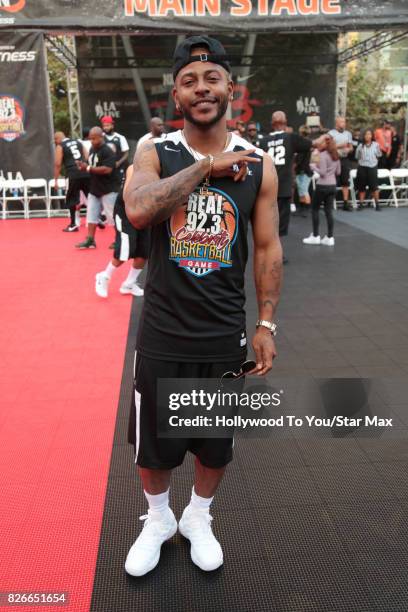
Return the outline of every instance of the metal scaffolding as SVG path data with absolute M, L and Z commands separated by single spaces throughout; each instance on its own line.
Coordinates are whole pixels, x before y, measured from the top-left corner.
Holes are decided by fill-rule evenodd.
M 346 43 L 346 34 L 339 35 L 338 43 L 337 66 L 337 77 L 336 100 L 335 108 L 336 115 L 345 116 L 347 109 L 347 87 L 348 73 L 347 64 L 361 58 L 390 45 L 408 36 L 408 30 L 398 32 L 394 31 L 381 31 L 354 45 L 344 48 Z
M 45 36 L 48 49 L 52 52 L 57 59 L 63 63 L 66 69 L 66 74 L 68 99 L 71 127 L 71 137 L 81 138 L 82 134 L 82 122 L 80 102 L 77 57 L 75 35 L 53 36 Z
M 373 52 L 390 45 L 407 36 L 408 36 L 408 30 L 398 32 L 394 31 L 383 31 L 375 33 L 374 35 L 350 47 L 340 51 L 338 54 L 338 64 L 346 64 L 361 57 L 365 56 Z

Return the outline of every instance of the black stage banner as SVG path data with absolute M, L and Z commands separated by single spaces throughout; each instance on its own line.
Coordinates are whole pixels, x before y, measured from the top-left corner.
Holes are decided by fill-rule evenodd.
M 271 115 L 276 110 L 285 110 L 289 124 L 296 132 L 300 126 L 305 124 L 307 116 L 313 113 L 319 115 L 323 126 L 329 128 L 333 126 L 335 107 L 337 33 L 306 34 L 300 33 L 295 35 L 257 34 L 253 60 L 248 70 L 238 63 L 231 62 L 234 84 L 234 99 L 231 106 L 231 118 L 228 123 L 231 128 L 238 119 L 246 123 L 256 120 L 262 132 L 269 132 Z M 84 126 L 99 125 L 102 115 L 110 115 L 114 118 L 117 131 L 126 135 L 132 148 L 135 141 L 147 131 L 139 99 L 135 93 L 133 80 L 127 72 L 92 67 L 93 48 L 88 45 L 89 37 L 77 37 L 77 50 L 81 99 L 82 121 Z M 150 113 L 164 118 L 168 132 L 182 128 L 184 123 L 182 116 L 169 102 L 173 81 L 170 67 L 144 67 L 139 70 Z M 131 36 L 133 56 L 138 57 L 150 57 L 170 58 L 176 43 L 176 36 Z M 222 34 L 221 39 L 228 53 L 232 48 L 233 38 Z
M 50 178 L 52 174 L 53 154 L 50 116 L 49 111 L 49 95 L 45 64 L 43 35 L 38 33 L 13 33 L 5 32 L 1 35 L 0 44 L 0 172 L 6 178 L 20 178 L 19 173 L 25 178 Z
M 404 0 L 0 0 L 0 27 L 10 27 L 55 29 L 59 28 L 80 30 L 93 28 L 111 30 L 118 29 L 157 30 L 172 32 L 200 31 L 219 32 L 258 32 L 290 30 L 304 31 L 319 28 L 326 30 L 357 30 L 404 26 L 408 18 L 408 2 Z

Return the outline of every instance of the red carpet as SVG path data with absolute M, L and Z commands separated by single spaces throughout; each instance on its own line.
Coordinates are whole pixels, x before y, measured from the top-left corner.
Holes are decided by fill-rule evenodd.
M 85 236 L 85 227 L 79 233 L 65 234 L 60 231 L 67 223 L 66 219 L 0 221 L 0 250 L 1 258 L 0 289 L 1 345 L 0 394 L 0 503 L 1 548 L 0 591 L 69 592 L 69 606 L 18 606 L 18 610 L 60 610 L 81 612 L 89 609 L 109 465 L 132 297 L 119 295 L 118 289 L 128 270 L 129 264 L 124 265 L 113 278 L 109 298 L 105 301 L 94 294 L 94 275 L 107 265 L 112 253 L 107 247 L 113 241 L 113 230 L 98 231 L 96 238 L 98 249 L 89 252 L 76 250 L 73 245 Z

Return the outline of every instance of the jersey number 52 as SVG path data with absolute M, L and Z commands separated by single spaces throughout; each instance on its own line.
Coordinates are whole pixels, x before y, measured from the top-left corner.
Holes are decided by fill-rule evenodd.
M 285 165 L 285 147 L 282 145 L 275 145 L 277 146 L 272 146 L 268 149 L 268 153 L 272 158 L 274 162 L 275 166 Z

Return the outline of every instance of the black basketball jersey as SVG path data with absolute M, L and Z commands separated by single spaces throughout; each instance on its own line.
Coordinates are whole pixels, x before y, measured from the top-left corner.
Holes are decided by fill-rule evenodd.
M 80 171 L 77 167 L 76 162 L 79 161 L 84 161 L 83 150 L 83 146 L 81 140 L 65 138 L 61 143 L 63 154 L 63 160 L 62 162 L 65 168 L 66 174 L 67 177 L 72 179 L 81 178 L 89 178 L 88 174 Z
M 116 161 L 120 160 L 125 151 L 128 150 L 128 146 L 126 141 L 124 137 L 114 131 L 113 133 L 109 134 L 104 133 L 105 142 L 110 146 L 111 146 L 115 153 Z M 127 149 L 126 148 L 127 145 Z
M 282 131 L 277 131 L 269 134 L 263 140 L 263 149 L 272 157 L 277 173 L 279 182 L 278 191 L 278 197 L 291 197 L 292 193 L 293 177 L 293 165 L 294 157 L 296 153 L 309 151 L 312 145 L 311 141 L 294 133 Z
M 150 252 L 144 304 L 137 345 L 140 354 L 157 359 L 204 362 L 244 358 L 246 353 L 246 337 L 244 275 L 248 252 L 247 237 L 248 224 L 262 180 L 262 163 L 249 164 L 249 174 L 244 182 L 234 182 L 232 178 L 211 178 L 207 194 L 201 194 L 199 186 L 168 220 L 152 227 Z M 154 141 L 161 165 L 161 178 L 169 177 L 193 164 L 196 160 L 189 148 L 181 131 L 176 131 Z M 233 133 L 227 151 L 249 149 L 249 143 Z M 263 152 L 257 149 L 253 156 L 262 158 Z M 205 156 L 194 154 L 199 160 Z
M 105 143 L 113 150 L 115 156 L 115 160 L 118 161 L 122 158 L 124 152 L 129 150 L 128 144 L 124 136 L 121 135 L 116 132 L 113 132 L 109 134 L 104 133 Z M 117 170 L 115 177 L 117 181 L 116 190 L 119 191 L 124 181 L 125 177 L 125 173 L 129 164 L 125 160 Z

